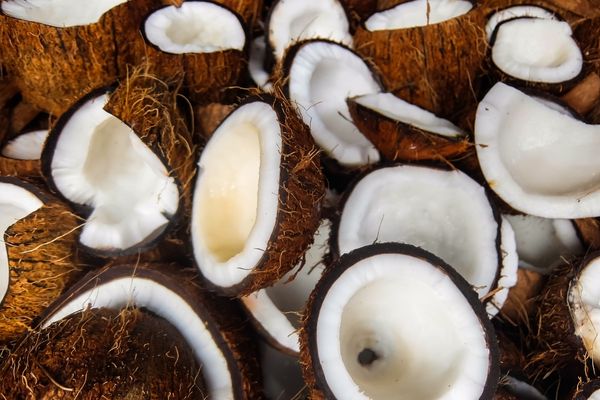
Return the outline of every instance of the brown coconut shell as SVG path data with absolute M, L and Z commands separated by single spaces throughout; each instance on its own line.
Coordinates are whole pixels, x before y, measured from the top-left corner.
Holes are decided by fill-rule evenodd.
M 565 94 L 562 96 L 561 100 L 568 104 L 574 111 L 581 115 L 585 115 L 591 112 L 600 102 L 600 76 L 595 72 L 591 72 L 575 86 Z M 598 55 L 600 56 L 600 51 Z
M 211 104 L 195 106 L 193 107 L 194 114 L 194 134 L 197 141 L 198 139 L 201 143 L 205 143 L 216 129 L 227 116 L 235 109 L 234 105 L 223 104 L 219 103 L 209 103 Z
M 517 271 L 517 283 L 509 290 L 507 299 L 500 312 L 502 319 L 514 325 L 528 325 L 531 318 L 535 316 L 538 295 L 539 295 L 546 282 L 546 277 L 538 272 L 520 267 Z
M 138 309 L 111 310 L 107 309 L 91 309 L 73 314 L 41 331 L 32 332 L 20 345 L 17 351 L 10 355 L 0 371 L 0 392 L 4 399 L 60 399 L 146 399 L 150 400 L 169 399 L 203 399 L 205 390 L 199 365 L 193 356 L 191 350 L 179 332 L 165 320 Z
M 346 10 L 346 14 L 348 15 L 351 27 L 354 31 L 360 24 L 360 23 L 377 10 L 378 0 L 340 0 L 340 1 Z
M 69 27 L 56 27 L 34 22 L 26 21 L 0 14 L 0 44 L 3 50 L 4 65 L 27 101 L 52 114 L 60 115 L 79 99 L 91 90 L 111 84 L 119 77 L 125 76 L 127 65 L 137 63 L 143 54 L 143 43 L 138 29 L 143 19 L 157 4 L 157 0 L 130 0 L 115 7 L 104 14 L 98 22 L 89 25 Z

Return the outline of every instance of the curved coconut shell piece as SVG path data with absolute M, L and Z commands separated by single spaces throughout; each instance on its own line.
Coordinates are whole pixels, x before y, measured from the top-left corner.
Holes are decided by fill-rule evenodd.
M 573 222 L 578 234 L 585 246 L 587 248 L 592 251 L 600 250 L 600 219 L 596 218 L 585 218 L 583 219 L 577 219 L 573 220 Z
M 6 398 L 16 399 L 35 398 L 51 398 L 74 399 L 80 396 L 85 399 L 165 399 L 204 399 L 204 384 L 200 370 L 191 350 L 179 332 L 164 320 L 138 309 L 111 310 L 107 309 L 90 309 L 71 315 L 40 331 L 31 332 L 20 344 L 17 350 L 9 356 L 0 370 L 0 392 Z

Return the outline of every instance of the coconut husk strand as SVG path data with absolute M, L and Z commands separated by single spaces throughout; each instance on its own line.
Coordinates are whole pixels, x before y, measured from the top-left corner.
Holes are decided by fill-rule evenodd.
M 377 10 L 378 0 L 342 0 L 340 1 L 345 8 L 351 24 L 352 29 L 356 29 L 362 21 Z
M 576 112 L 581 115 L 585 115 L 591 112 L 600 102 L 600 77 L 596 72 L 592 72 L 584 78 L 575 86 L 572 89 L 562 96 L 561 100 L 568 104 Z
M 596 397 L 600 392 L 600 379 L 596 379 L 586 380 L 582 380 L 574 391 L 569 399 L 572 400 L 587 400 L 593 398 L 593 395 L 596 394 Z
M 573 220 L 574 225 L 577 231 L 579 237 L 587 248 L 592 251 L 600 250 L 600 219 L 596 218 L 587 218 L 585 219 L 577 219 Z

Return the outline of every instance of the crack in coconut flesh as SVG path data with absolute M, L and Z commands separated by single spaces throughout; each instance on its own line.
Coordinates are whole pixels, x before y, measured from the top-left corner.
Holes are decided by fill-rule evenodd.
M 563 218 L 568 219 L 592 217 L 600 215 L 600 159 L 597 155 L 597 150 L 600 145 L 600 126 L 588 124 L 551 108 L 516 89 L 498 82 L 487 94 L 478 106 L 475 123 L 475 138 L 477 154 L 482 171 L 491 189 L 513 208 L 524 213 L 546 218 Z
M 165 7 L 154 12 L 146 19 L 144 29 L 147 39 L 161 50 L 165 52 L 174 54 L 197 53 L 210 53 L 232 49 L 243 50 L 245 45 L 246 37 L 244 30 L 238 18 L 229 10 L 217 4 L 201 1 L 182 2 L 180 7 L 172 6 Z
M 381 92 L 381 88 L 366 63 L 357 55 L 347 48 L 331 42 L 316 40 L 301 45 L 293 55 L 289 72 L 289 96 L 292 101 L 297 103 L 304 122 L 309 125 L 315 142 L 324 150 L 326 154 L 344 166 L 357 167 L 379 161 L 379 153 L 363 134 L 361 134 L 351 121 L 346 100 L 349 97 Z
M 316 38 L 326 39 L 349 46 L 353 44 L 352 36 L 349 31 L 349 23 L 343 7 L 338 0 L 279 0 L 273 7 L 269 20 L 269 31 L 268 38 L 277 61 L 282 59 L 286 50 L 291 44 L 304 40 Z
M 162 233 L 178 209 L 179 195 L 176 183 L 160 160 L 125 123 L 103 110 L 108 98 L 106 94 L 89 100 L 79 107 L 66 121 L 60 132 L 51 154 L 51 174 L 53 182 L 62 195 L 73 202 L 94 208 L 81 233 L 80 242 L 90 248 L 104 250 L 124 250 L 152 239 Z
M 25 133 L 18 136 L 7 143 L 2 149 L 2 156 L 13 159 L 20 160 L 40 160 L 44 144 L 49 132 L 46 130 L 38 130 Z
M 471 2 L 459 0 L 417 0 L 405 2 L 389 9 L 374 14 L 366 20 L 365 24 L 366 30 L 373 31 L 402 29 L 432 25 L 456 18 L 469 12 L 473 6 Z
M 2 10 L 6 15 L 23 20 L 41 23 L 47 25 L 58 27 L 69 27 L 86 25 L 98 22 L 103 15 L 111 9 L 129 0 L 96 0 L 92 1 L 70 0 L 6 0 L 1 3 Z
M 492 45 L 492 59 L 495 65 L 503 72 L 515 78 L 533 82 L 558 83 L 570 80 L 578 76 L 583 67 L 583 57 L 581 51 L 572 36 L 572 31 L 568 23 L 557 20 L 523 17 L 505 21 L 497 26 Z
M 517 18 L 524 17 L 557 20 L 557 17 L 550 11 L 542 7 L 525 5 L 523 6 L 513 6 L 497 12 L 490 17 L 485 28 L 488 41 L 491 41 L 494 32 L 499 24 L 505 21 Z

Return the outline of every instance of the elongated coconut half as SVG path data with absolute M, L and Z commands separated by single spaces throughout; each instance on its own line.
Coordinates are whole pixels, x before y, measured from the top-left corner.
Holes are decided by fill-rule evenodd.
M 573 117 L 552 108 L 516 89 L 498 82 L 486 95 L 478 106 L 475 124 L 475 138 L 477 154 L 482 171 L 491 189 L 513 208 L 525 213 L 546 218 L 582 218 L 600 215 L 600 181 L 597 176 L 600 171 L 600 161 L 595 152 L 599 136 L 600 128 L 595 125 L 589 125 Z
M 370 31 L 402 29 L 432 25 L 456 18 L 469 12 L 473 7 L 472 2 L 460 0 L 449 1 L 445 0 L 412 0 L 400 4 L 386 10 L 380 11 L 370 16 L 365 22 L 365 27 Z
M 202 371 L 210 399 L 246 399 L 254 399 L 259 390 L 260 375 L 256 350 L 244 325 L 238 310 L 231 301 L 213 296 L 199 286 L 195 276 L 177 265 L 128 265 L 108 266 L 99 271 L 89 273 L 76 284 L 48 310 L 41 322 L 41 328 L 46 327 L 75 313 L 88 308 L 105 308 L 116 310 L 132 306 L 145 309 L 165 319 L 178 330 L 192 350 L 199 364 L 203 366 Z
M 303 120 L 309 125 L 315 141 L 324 151 L 326 155 L 347 167 L 358 167 L 379 161 L 379 154 L 372 144 L 352 124 L 345 98 L 361 95 L 381 92 L 381 87 L 376 76 L 362 58 L 349 49 L 336 43 L 322 40 L 311 40 L 294 46 L 288 53 L 284 62 L 288 83 L 287 89 L 290 100 L 298 104 Z
M 457 170 L 451 171 L 420 166 L 401 165 L 377 169 L 364 176 L 347 193 L 338 225 L 334 228 L 335 238 L 332 244 L 334 252 L 341 255 L 363 246 L 377 242 L 399 242 L 418 246 L 435 254 L 451 265 L 472 285 L 481 298 L 497 286 L 501 261 L 499 248 L 501 239 L 499 218 L 489 201 L 484 188 L 465 174 Z
M 498 25 L 505 21 L 517 18 L 525 17 L 555 20 L 558 19 L 553 12 L 542 7 L 531 5 L 520 5 L 506 8 L 496 12 L 488 20 L 485 29 L 488 41 L 492 41 L 492 36 Z
M 249 294 L 278 280 L 295 265 L 311 242 L 319 223 L 319 202 L 324 193 L 324 182 L 320 167 L 318 151 L 306 126 L 287 100 L 265 96 L 249 98 L 226 118 L 212 135 L 200 157 L 198 177 L 195 184 L 191 225 L 191 236 L 195 261 L 203 276 L 217 291 L 238 295 Z
M 305 322 L 301 334 L 301 347 L 305 378 L 314 398 L 341 399 L 490 399 L 495 391 L 499 375 L 497 343 L 493 328 L 482 305 L 468 283 L 450 267 L 434 255 L 416 247 L 394 243 L 369 245 L 343 256 L 324 276 L 312 293 Z

